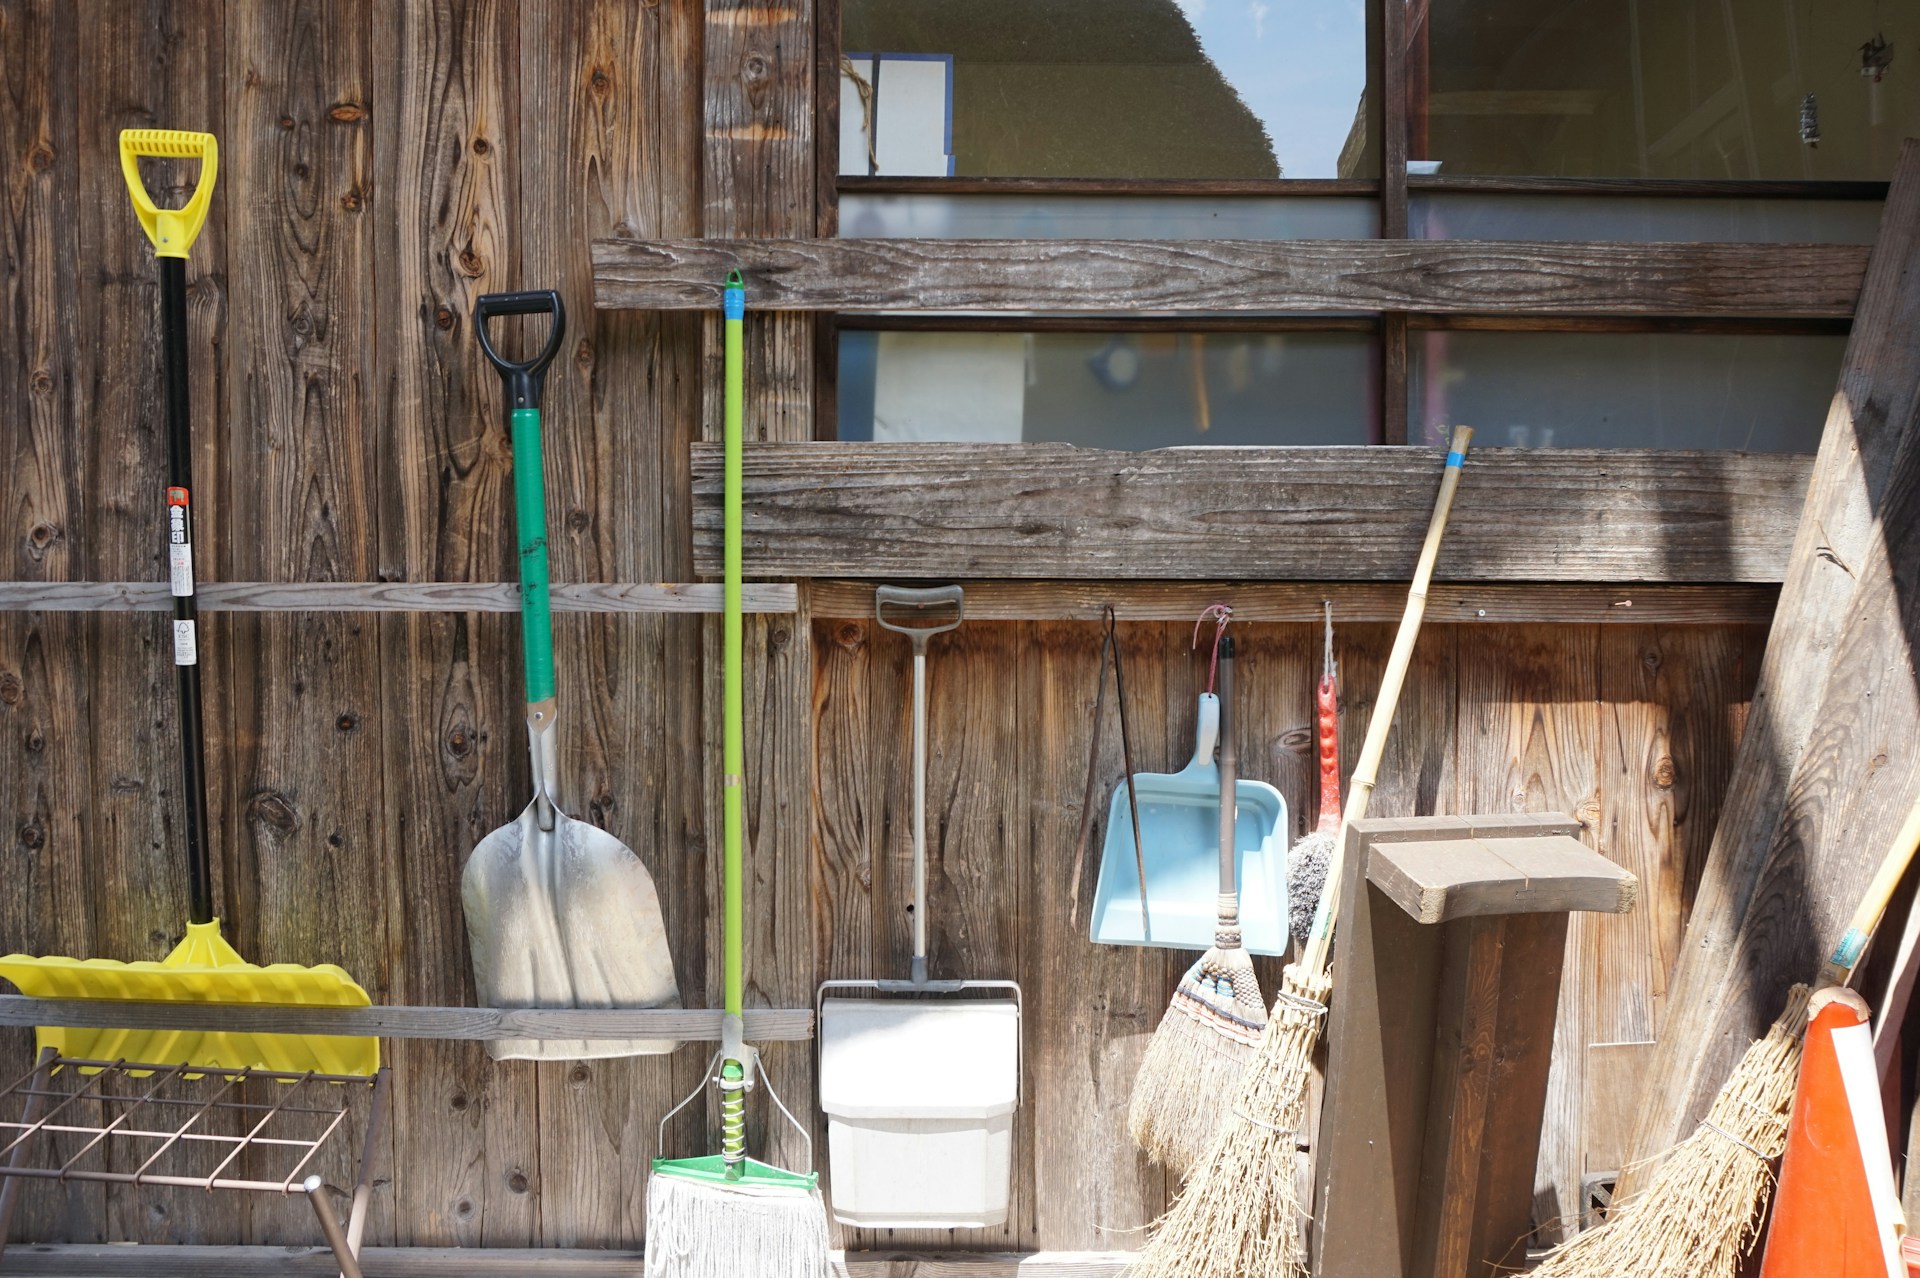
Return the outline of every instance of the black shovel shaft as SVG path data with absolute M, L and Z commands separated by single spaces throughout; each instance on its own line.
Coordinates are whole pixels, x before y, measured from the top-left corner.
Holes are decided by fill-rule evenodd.
M 168 564 L 173 586 L 173 634 L 188 864 L 189 916 L 192 923 L 205 924 L 214 918 L 204 757 L 204 736 L 192 551 L 192 495 L 186 261 L 180 258 L 159 257 L 161 325 L 166 387 L 166 421 L 168 460 Z M 178 561 L 184 559 L 184 577 Z

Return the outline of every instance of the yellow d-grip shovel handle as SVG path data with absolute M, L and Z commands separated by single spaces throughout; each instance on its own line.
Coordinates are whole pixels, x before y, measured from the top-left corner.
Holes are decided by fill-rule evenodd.
M 208 133 L 155 129 L 127 129 L 118 135 L 121 164 L 138 219 L 159 256 L 185 259 L 206 218 L 218 168 L 218 149 L 215 137 Z M 142 156 L 200 160 L 201 168 L 194 192 L 184 206 L 178 209 L 159 208 L 153 201 L 139 173 L 137 159 Z

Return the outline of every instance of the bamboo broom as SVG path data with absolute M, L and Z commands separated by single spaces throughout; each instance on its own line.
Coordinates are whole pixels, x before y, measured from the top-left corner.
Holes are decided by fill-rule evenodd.
M 1130 1273 L 1135 1278 L 1271 1278 L 1300 1272 L 1297 1246 L 1303 1222 L 1295 1177 L 1296 1137 L 1304 1117 L 1308 1078 L 1331 988 L 1328 961 L 1344 866 L 1348 827 L 1365 815 L 1425 609 L 1428 589 L 1472 431 L 1456 426 L 1427 535 L 1351 783 L 1333 859 L 1302 959 L 1285 967 L 1282 985 L 1234 1106 Z
M 1735 1278 L 1757 1239 L 1773 1185 L 1772 1163 L 1784 1149 L 1797 1083 L 1808 1014 L 1809 986 L 1794 985 L 1784 1009 L 1765 1037 L 1750 1046 L 1692 1134 L 1669 1152 L 1644 1192 L 1614 1209 L 1604 1224 L 1582 1233 L 1550 1254 L 1531 1278 Z M 1817 986 L 1846 986 L 1920 842 L 1920 804 L 1918 800 L 1888 851 L 1836 949 L 1816 978 Z

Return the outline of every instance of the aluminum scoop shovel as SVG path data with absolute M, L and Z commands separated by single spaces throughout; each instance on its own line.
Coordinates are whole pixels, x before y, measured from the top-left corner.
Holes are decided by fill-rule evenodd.
M 517 820 L 488 834 L 471 852 L 463 872 L 462 895 L 477 991 L 483 1005 L 499 1008 L 677 1008 L 681 1005 L 657 891 L 649 873 L 633 851 L 604 829 L 568 817 L 558 806 L 556 715 L 539 403 L 544 371 L 559 349 L 566 328 L 563 305 L 557 292 L 482 295 L 475 306 L 475 325 L 483 350 L 507 384 L 520 563 L 528 725 L 534 797 Z M 492 1040 L 487 1049 L 494 1059 L 579 1059 L 671 1053 L 674 1040 L 517 1040 Z M 550 314 L 548 342 L 537 357 L 517 364 L 499 355 L 486 328 L 493 315 Z

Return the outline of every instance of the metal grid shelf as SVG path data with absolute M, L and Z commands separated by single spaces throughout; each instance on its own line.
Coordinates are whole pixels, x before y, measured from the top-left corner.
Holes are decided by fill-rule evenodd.
M 389 1074 L 385 1068 L 370 1076 L 283 1072 L 59 1057 L 48 1050 L 31 1069 L 0 1092 L 0 1114 L 19 1113 L 19 1119 L 0 1118 L 0 1253 L 23 1179 L 74 1180 L 307 1196 L 346 1278 L 361 1278 L 357 1259 L 370 1197 L 373 1155 L 385 1117 Z M 312 1170 L 323 1150 L 347 1137 L 355 1101 L 369 1097 L 368 1118 L 346 1227 L 333 1214 L 326 1180 Z

